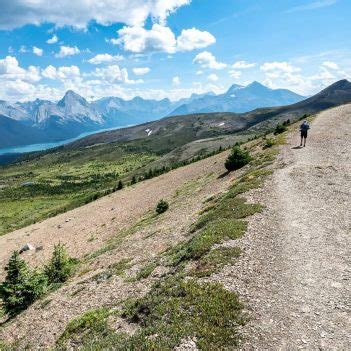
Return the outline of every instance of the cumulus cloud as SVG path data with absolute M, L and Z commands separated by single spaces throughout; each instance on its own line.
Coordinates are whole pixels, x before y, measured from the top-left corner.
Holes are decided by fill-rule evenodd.
M 209 80 L 215 82 L 219 80 L 219 77 L 215 74 L 211 74 L 206 78 Z
M 60 46 L 60 51 L 54 56 L 58 58 L 63 58 L 63 57 L 76 55 L 80 53 L 80 51 L 76 46 L 74 47 L 64 46 Z
M 51 65 L 49 65 L 42 71 L 42 75 L 47 78 L 53 80 L 60 79 L 58 80 L 75 79 L 79 77 L 80 77 L 80 68 L 74 65 L 70 66 L 62 66 L 57 68 Z
M 283 61 L 284 62 L 280 62 L 274 61 L 276 62 L 267 62 L 260 66 L 260 69 L 265 72 L 276 72 L 295 73 L 301 71 L 301 69 L 297 67 L 292 66 L 290 63 Z
M 58 38 L 57 35 L 53 35 L 53 36 L 45 42 L 48 44 L 54 44 L 58 42 Z
M 230 70 L 229 73 L 231 77 L 237 79 L 241 77 L 242 73 L 241 71 L 234 70 Z
M 323 62 L 322 66 L 323 66 L 330 69 L 335 70 L 339 69 L 339 66 L 334 62 L 330 61 L 327 61 Z
M 106 53 L 104 54 L 99 54 L 92 58 L 87 61 L 90 63 L 96 65 L 107 63 L 112 63 L 117 62 L 123 60 L 123 56 L 121 55 L 116 55 L 114 56 Z
M 139 67 L 137 68 L 133 68 L 133 72 L 134 74 L 139 76 L 144 75 L 150 72 L 151 71 L 149 67 Z
M 128 72 L 126 68 L 120 68 L 120 66 L 116 64 L 101 68 L 97 68 L 94 72 L 90 73 L 91 76 L 104 80 L 111 83 L 115 83 L 117 82 L 129 84 L 138 84 L 143 82 L 141 79 L 137 80 L 133 80 L 129 79 L 129 77 Z
M 29 24 L 53 23 L 60 27 L 67 25 L 79 28 L 85 28 L 90 21 L 95 21 L 102 25 L 108 25 L 114 23 L 123 23 L 133 26 L 142 26 L 150 16 L 156 21 L 163 24 L 168 16 L 182 6 L 190 4 L 191 0 L 101 0 L 97 1 L 85 0 L 61 0 L 56 2 L 44 0 L 12 0 L 11 2 L 5 1 L 1 1 L 0 22 L 0 29 L 14 29 Z
M 42 56 L 43 54 L 43 49 L 33 46 L 33 53 L 38 56 Z
M 206 68 L 219 70 L 224 68 L 227 67 L 227 64 L 219 62 L 218 62 L 213 54 L 207 51 L 204 51 L 195 56 L 193 63 L 196 63 L 201 65 L 201 67 Z
M 172 84 L 175 86 L 179 86 L 180 84 L 180 77 L 178 76 L 176 76 L 172 78 Z
M 206 31 L 201 31 L 195 28 L 182 30 L 181 34 L 176 38 L 170 27 L 155 23 L 150 30 L 138 26 L 130 27 L 126 26 L 118 31 L 119 39 L 110 39 L 110 42 L 115 45 L 121 45 L 124 50 L 136 53 L 153 52 L 165 52 L 170 54 L 181 51 L 190 51 L 195 49 L 204 48 L 216 42 L 215 37 L 210 33 Z
M 247 69 L 252 68 L 256 66 L 256 63 L 250 63 L 246 61 L 239 61 L 235 62 L 232 66 L 232 68 L 237 69 Z
M 176 45 L 176 39 L 174 34 L 170 28 L 163 26 L 159 24 L 154 24 L 150 30 L 145 29 L 141 27 L 124 27 L 118 31 L 119 38 L 113 43 L 122 45 L 124 50 L 136 53 L 159 51 L 170 53 L 174 53 Z
M 27 70 L 19 66 L 19 63 L 15 57 L 11 56 L 7 56 L 3 59 L 0 59 L 0 76 L 2 80 L 19 80 L 31 82 L 37 82 L 41 79 L 40 72 L 39 68 L 34 66 L 29 66 Z
M 182 51 L 190 51 L 196 49 L 204 48 L 215 43 L 216 39 L 212 34 L 206 31 L 201 31 L 195 28 L 190 29 L 186 29 L 182 31 L 180 35 L 177 39 L 177 50 Z

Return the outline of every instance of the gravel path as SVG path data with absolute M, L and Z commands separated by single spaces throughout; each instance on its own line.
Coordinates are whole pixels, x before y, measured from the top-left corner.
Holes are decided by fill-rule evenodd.
M 351 105 L 346 105 L 321 113 L 313 122 L 306 148 L 298 149 L 293 147 L 299 144 L 299 134 L 291 135 L 286 144 L 282 149 L 277 161 L 278 168 L 263 188 L 248 194 L 251 201 L 259 202 L 267 206 L 264 212 L 251 217 L 248 233 L 241 240 L 240 244 L 244 253 L 237 265 L 225 268 L 218 278 L 230 289 L 238 291 L 246 301 L 251 320 L 243 330 L 244 338 L 242 350 L 348 350 L 351 346 L 350 295 L 350 250 L 351 246 L 350 229 L 350 207 Z

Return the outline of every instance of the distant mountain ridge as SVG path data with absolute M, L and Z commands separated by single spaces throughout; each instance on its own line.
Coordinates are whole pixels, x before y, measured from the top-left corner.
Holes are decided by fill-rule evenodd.
M 0 100 L 0 115 L 2 119 L 0 131 L 0 148 L 38 143 L 51 142 L 69 139 L 85 132 L 97 131 L 106 128 L 139 124 L 169 116 L 197 113 L 212 112 L 245 112 L 260 107 L 283 105 L 300 101 L 303 97 L 287 90 L 272 90 L 259 83 L 255 82 L 245 87 L 234 84 L 225 94 L 215 95 L 214 93 L 194 94 L 188 98 L 172 101 L 168 99 L 158 100 L 147 100 L 137 96 L 131 100 L 126 100 L 116 97 L 107 97 L 96 101 L 90 102 L 71 90 L 67 91 L 64 97 L 58 102 L 36 99 L 35 101 L 11 103 Z M 22 125 L 27 137 L 19 132 Z M 6 118 L 18 123 L 11 123 Z
M 246 86 L 232 85 L 226 93 L 213 96 L 205 96 L 183 105 L 173 111 L 170 115 L 178 115 L 199 113 L 220 112 L 232 112 L 241 113 L 256 109 L 256 108 L 282 106 L 292 104 L 302 100 L 306 97 L 302 96 L 285 89 L 271 89 L 257 82 L 254 82 Z

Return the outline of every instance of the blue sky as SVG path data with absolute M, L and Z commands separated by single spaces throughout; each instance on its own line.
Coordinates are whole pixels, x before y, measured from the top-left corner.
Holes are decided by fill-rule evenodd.
M 100 0 L 93 5 L 87 0 L 59 0 L 55 1 L 0 0 L 1 9 L 0 18 L 0 99 L 13 101 L 40 98 L 58 100 L 69 88 L 89 99 L 95 99 L 105 96 L 118 96 L 128 99 L 138 95 L 148 98 L 160 99 L 167 97 L 174 99 L 208 91 L 223 92 L 233 83 L 244 85 L 256 80 L 272 88 L 287 88 L 304 95 L 309 95 L 340 79 L 351 77 L 351 25 L 347 14 L 351 14 L 351 1 L 345 0 Z

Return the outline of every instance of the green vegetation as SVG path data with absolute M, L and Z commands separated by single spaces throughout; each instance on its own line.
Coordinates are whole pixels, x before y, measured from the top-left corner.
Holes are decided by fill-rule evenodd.
M 109 279 L 113 277 L 114 276 L 123 276 L 126 270 L 131 267 L 130 264 L 131 259 L 123 259 L 111 265 L 110 265 L 106 271 L 99 273 L 91 278 L 97 282 L 101 282 Z
M 195 266 L 190 272 L 191 276 L 200 277 L 198 278 L 210 276 L 215 273 L 219 271 L 223 266 L 229 263 L 232 263 L 233 259 L 239 257 L 240 253 L 240 248 L 234 247 L 235 248 L 229 247 L 220 247 L 210 251 L 209 253 L 202 257 L 197 261 Z
M 267 138 L 266 140 L 265 138 L 265 143 L 263 147 L 265 149 L 273 147 L 275 144 L 276 146 L 276 140 L 273 138 Z
M 64 345 L 68 342 L 83 345 L 82 349 L 89 350 L 113 349 L 118 350 L 171 350 L 187 337 L 196 337 L 198 348 L 206 350 L 218 350 L 237 345 L 238 341 L 237 328 L 245 322 L 245 318 L 242 313 L 242 306 L 238 300 L 237 295 L 226 290 L 218 284 L 200 284 L 193 280 L 186 281 L 179 276 L 167 278 L 154 285 L 152 289 L 145 297 L 126 303 L 121 314 L 124 319 L 131 323 L 137 323 L 140 327 L 134 335 L 116 334 L 108 324 L 108 316 L 112 313 L 105 310 L 90 311 L 75 319 L 69 324 L 59 340 L 59 345 Z
M 63 283 L 72 275 L 75 265 L 77 261 L 69 257 L 65 247 L 62 243 L 54 246 L 54 249 L 52 257 L 47 265 L 45 266 L 44 271 L 48 279 L 49 284 Z
M 66 328 L 65 332 L 61 336 L 58 341 L 59 345 L 64 343 L 68 339 L 75 343 L 83 343 L 86 339 L 91 338 L 91 336 L 95 334 L 102 335 L 108 331 L 108 328 L 106 320 L 110 312 L 106 309 L 102 308 L 103 309 L 92 310 L 87 312 L 71 321 Z
M 252 160 L 252 158 L 247 150 L 242 150 L 239 146 L 235 146 L 232 150 L 225 163 L 225 165 L 226 169 L 230 172 L 241 168 L 247 164 Z
M 10 258 L 8 265 L 6 267 L 7 274 L 4 282 L 0 286 L 0 298 L 2 299 L 4 311 L 11 317 L 17 314 L 28 307 L 31 304 L 46 291 L 47 283 L 47 279 L 45 275 L 35 271 L 31 272 L 28 267 L 25 261 L 19 257 L 19 253 L 15 251 Z
M 72 275 L 74 266 L 78 262 L 68 256 L 64 246 L 60 244 L 54 247 L 53 255 L 49 262 L 42 271 L 38 270 L 31 271 L 28 267 L 27 263 L 22 259 L 17 251 L 13 252 L 5 269 L 7 273 L 5 281 L 0 284 L 0 298 L 2 302 L 3 311 L 11 318 L 24 310 L 39 298 L 49 291 L 59 287 L 64 282 Z
M 240 254 L 240 249 L 231 245 L 236 242 L 225 243 L 243 235 L 247 227 L 246 217 L 260 211 L 262 207 L 257 204 L 248 204 L 241 194 L 260 186 L 263 180 L 271 171 L 264 168 L 274 160 L 276 150 L 272 148 L 258 153 L 245 172 L 230 188 L 225 194 L 207 199 L 205 206 L 198 219 L 192 226 L 187 240 L 170 249 L 141 268 L 131 283 L 149 277 L 158 265 L 168 265 L 169 274 L 159 280 L 144 297 L 129 300 L 121 306 L 117 301 L 115 308 L 102 313 L 95 311 L 74 320 L 67 328 L 60 340 L 64 340 L 64 345 L 79 345 L 83 350 L 102 349 L 127 350 L 171 350 L 185 339 L 196 339 L 197 348 L 204 350 L 222 350 L 235 347 L 239 342 L 238 327 L 245 323 L 246 317 L 243 313 L 241 304 L 235 294 L 226 290 L 219 284 L 208 283 L 198 279 L 216 273 L 226 264 L 233 263 Z M 132 336 L 124 333 L 116 333 L 111 324 L 115 318 L 123 318 L 125 322 L 138 328 Z M 151 224 L 155 217 L 151 214 L 135 226 L 131 232 Z M 261 150 L 264 144 L 263 140 L 258 140 L 248 145 L 251 152 L 254 148 Z M 183 196 L 188 196 L 187 191 L 182 191 Z M 91 326 L 93 320 L 96 325 Z
M 278 124 L 277 125 L 275 129 L 274 134 L 275 135 L 277 135 L 283 133 L 287 130 L 286 125 Z
M 169 207 L 169 206 L 168 202 L 162 199 L 158 202 L 158 203 L 156 207 L 156 212 L 157 214 L 161 214 L 167 211 Z
M 153 272 L 157 266 L 158 265 L 157 262 L 154 261 L 147 264 L 139 270 L 139 271 L 135 279 L 135 281 L 137 281 L 141 279 L 145 279 L 149 277 Z
M 19 163 L 0 168 L 0 206 L 2 210 L 0 214 L 0 235 L 16 229 L 87 203 L 107 194 L 122 189 L 124 182 L 131 179 L 136 171 L 159 158 L 155 154 L 148 152 L 141 152 L 130 146 L 126 145 L 108 144 L 79 149 L 67 150 L 63 149 L 55 152 L 44 153 L 43 156 L 23 161 Z

